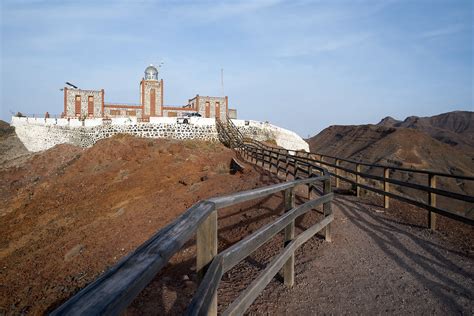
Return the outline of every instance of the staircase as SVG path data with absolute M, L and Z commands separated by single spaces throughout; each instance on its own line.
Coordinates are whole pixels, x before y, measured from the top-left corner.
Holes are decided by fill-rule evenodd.
M 244 137 L 232 121 L 232 120 L 227 117 L 224 119 L 216 118 L 216 126 L 218 133 L 218 137 L 221 142 L 226 146 L 230 148 L 239 148 L 243 145 L 244 141 Z

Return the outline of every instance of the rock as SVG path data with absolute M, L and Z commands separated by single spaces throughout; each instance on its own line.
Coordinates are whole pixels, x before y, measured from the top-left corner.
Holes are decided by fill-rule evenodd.
M 85 247 L 85 246 L 81 244 L 78 244 L 72 248 L 65 254 L 64 259 L 67 262 L 71 261 L 71 260 L 82 252 Z

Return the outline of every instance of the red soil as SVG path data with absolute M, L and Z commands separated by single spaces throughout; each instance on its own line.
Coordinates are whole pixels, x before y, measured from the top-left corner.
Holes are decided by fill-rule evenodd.
M 26 163 L 0 171 L 0 215 L 2 229 L 0 233 L 0 315 L 4 312 L 15 314 L 26 313 L 39 314 L 55 306 L 92 281 L 101 273 L 146 240 L 193 204 L 201 199 L 256 187 L 270 181 L 251 168 L 235 175 L 229 175 L 229 164 L 234 152 L 218 144 L 143 139 L 124 136 L 119 136 L 98 142 L 93 148 L 83 149 L 68 145 L 60 145 L 30 158 Z

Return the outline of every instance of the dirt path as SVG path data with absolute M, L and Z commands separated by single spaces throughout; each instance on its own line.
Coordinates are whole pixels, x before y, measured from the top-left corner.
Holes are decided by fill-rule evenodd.
M 293 315 L 326 314 L 379 314 L 383 313 L 398 314 L 474 314 L 473 292 L 474 288 L 474 262 L 472 253 L 461 252 L 444 241 L 442 234 L 412 225 L 402 224 L 378 207 L 362 203 L 354 197 L 337 196 L 334 203 L 335 219 L 333 227 L 333 242 L 329 243 L 321 242 L 319 247 L 297 252 L 295 286 L 291 289 L 287 289 L 279 282 L 274 280 L 264 291 L 249 310 L 250 314 L 289 314 Z

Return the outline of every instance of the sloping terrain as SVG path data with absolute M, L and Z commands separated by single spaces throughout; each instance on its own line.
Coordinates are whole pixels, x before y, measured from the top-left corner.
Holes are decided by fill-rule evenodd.
M 219 144 L 200 142 L 183 142 L 141 138 L 119 135 L 98 142 L 94 147 L 84 149 L 68 145 L 59 145 L 47 151 L 33 155 L 25 162 L 21 161 L 15 166 L 0 171 L 0 219 L 2 228 L 0 234 L 0 314 L 39 314 L 56 305 L 96 278 L 99 274 L 134 249 L 200 199 L 261 186 L 269 180 L 251 168 L 234 175 L 229 174 L 230 159 L 235 153 Z
M 413 223 L 423 224 L 422 220 L 413 220 L 421 213 L 409 205 L 395 201 L 389 209 L 382 210 L 371 201 L 348 196 L 337 195 L 334 202 L 335 222 L 332 229 L 333 238 L 331 243 L 323 242 L 319 247 L 307 248 L 305 244 L 302 249 L 296 252 L 295 285 L 290 289 L 275 280 L 270 283 L 250 308 L 249 314 L 254 315 L 443 315 L 472 315 L 474 307 L 474 276 L 472 239 L 474 235 L 472 227 L 458 223 L 450 228 L 463 230 L 464 238 L 448 239 L 443 233 L 426 229 Z M 398 214 L 401 209 L 404 217 L 408 214 L 409 220 L 401 220 Z
M 434 169 L 447 172 L 460 172 L 464 174 L 472 174 L 474 169 L 474 112 L 460 111 L 455 111 L 431 117 L 418 117 L 412 116 L 407 118 L 403 121 L 399 121 L 391 117 L 384 118 L 376 125 L 369 124 L 365 125 L 341 126 L 335 125 L 329 127 L 307 140 L 311 151 L 347 158 L 361 159 L 368 162 L 379 162 L 401 164 L 407 167 L 421 167 Z M 436 156 L 437 161 L 430 158 Z
M 402 122 L 388 116 L 376 125 L 331 126 L 307 140 L 310 146 L 310 150 L 314 152 L 371 163 L 379 163 L 408 168 L 423 169 L 429 169 L 453 174 L 474 175 L 474 112 L 458 112 L 447 113 L 436 116 L 425 118 L 410 117 Z M 467 193 L 471 188 L 471 182 L 460 189 Z
M 389 117 L 385 118 L 376 125 L 382 125 L 388 127 L 401 127 L 413 129 L 424 132 L 435 139 L 461 150 L 472 154 L 474 151 L 474 112 L 462 111 L 454 111 L 430 117 L 420 117 L 412 116 L 408 117 L 403 121 L 397 121 Z
M 454 174 L 471 174 L 474 169 L 474 161 L 467 153 L 458 148 L 439 141 L 424 132 L 414 129 L 377 126 L 373 125 L 362 125 L 360 126 L 331 126 L 309 140 L 311 151 L 335 156 L 373 163 L 383 163 L 391 165 L 422 169 L 431 169 Z
M 458 112 L 447 113 L 427 118 L 409 117 L 403 121 L 398 121 L 388 116 L 376 125 L 332 126 L 325 129 L 317 135 L 307 140 L 311 151 L 328 155 L 376 164 L 383 164 L 399 167 L 438 171 L 458 175 L 474 176 L 474 112 Z M 474 196 L 474 181 L 458 181 L 448 178 L 438 177 L 437 187 L 442 189 Z M 438 195 L 438 206 L 471 217 L 474 209 L 471 204 L 443 197 Z M 426 185 L 429 178 L 425 175 L 398 171 L 389 175 L 396 179 Z M 427 195 L 415 190 L 392 185 L 391 189 L 413 198 L 427 202 Z M 379 168 L 371 168 L 363 167 L 362 171 L 381 176 L 383 171 Z M 380 187 L 380 183 L 368 179 L 367 183 Z M 353 169 L 354 164 L 342 164 Z
M 234 153 L 221 145 L 213 143 L 144 139 L 119 135 L 100 141 L 88 150 L 64 144 L 17 161 L 15 165 L 0 171 L 0 314 L 41 314 L 51 310 L 93 280 L 102 272 L 130 252 L 198 200 L 205 198 L 267 185 L 280 180 L 247 163 L 243 173 L 229 174 L 229 162 Z M 311 238 L 296 254 L 296 287 L 288 291 L 276 277 L 250 309 L 250 314 L 273 313 L 298 314 L 368 312 L 439 313 L 468 311 L 472 300 L 472 228 L 461 226 L 459 230 L 453 229 L 452 223 L 440 222 L 440 232 L 431 233 L 421 227 L 423 220 L 420 212 L 411 208 L 401 211 L 401 205 L 395 201 L 388 210 L 379 210 L 380 200 L 367 206 L 359 200 L 339 196 L 335 202 L 334 243 L 323 243 L 320 237 Z M 195 245 L 192 239 L 138 296 L 126 311 L 125 315 L 182 314 L 196 289 Z M 282 193 L 270 197 L 219 210 L 219 250 L 228 247 L 283 213 Z M 219 311 L 223 311 L 283 247 L 283 238 L 281 233 L 223 276 L 218 295 Z M 320 209 L 308 213 L 297 220 L 297 234 L 323 217 Z M 306 196 L 304 190 L 297 198 L 297 204 L 302 203 L 301 195 Z M 413 222 L 411 211 L 418 220 Z M 458 233 L 451 236 L 446 231 Z
M 18 138 L 15 133 L 15 128 L 11 126 L 7 123 L 1 120 L 0 121 L 0 170 L 8 167 L 18 162 L 19 159 L 28 157 L 30 154 L 28 151 Z

